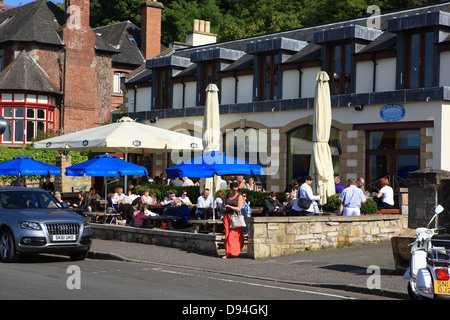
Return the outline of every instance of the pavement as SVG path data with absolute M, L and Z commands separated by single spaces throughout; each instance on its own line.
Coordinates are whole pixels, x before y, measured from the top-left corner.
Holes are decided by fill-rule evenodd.
M 355 292 L 398 299 L 408 299 L 407 289 L 407 282 L 402 275 L 396 274 L 390 241 L 373 244 L 352 246 L 333 249 L 324 249 L 310 252 L 306 252 L 266 259 L 254 260 L 247 257 L 244 250 L 239 257 L 231 259 L 222 259 L 222 255 L 205 255 L 173 248 L 151 245 L 125 242 L 94 239 L 89 256 L 92 259 L 115 260 L 171 267 L 238 276 L 249 279 L 260 279 L 282 283 L 286 283 L 334 289 Z

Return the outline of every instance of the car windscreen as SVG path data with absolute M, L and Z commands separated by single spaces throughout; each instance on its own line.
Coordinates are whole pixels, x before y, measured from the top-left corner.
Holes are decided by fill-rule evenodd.
M 10 190 L 12 191 L 0 191 L 0 203 L 3 208 L 8 209 L 23 209 L 62 208 L 62 205 L 51 195 L 47 192 L 27 190 L 25 192 L 23 189 L 19 191 Z

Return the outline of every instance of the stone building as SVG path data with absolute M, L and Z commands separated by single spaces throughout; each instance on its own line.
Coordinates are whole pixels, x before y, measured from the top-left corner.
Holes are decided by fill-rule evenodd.
M 122 86 L 124 75 L 134 70 L 144 62 L 146 58 L 153 58 L 161 49 L 160 39 L 152 29 L 151 43 L 145 43 L 145 50 L 149 51 L 146 56 L 141 49 L 141 29 L 128 21 L 116 25 L 93 29 L 89 26 L 90 10 L 90 0 L 66 0 L 66 13 L 48 0 L 38 0 L 25 5 L 0 11 L 0 115 L 6 119 L 8 127 L 4 135 L 0 137 L 0 144 L 6 146 L 21 146 L 30 142 L 41 131 L 61 130 L 65 132 L 77 131 L 97 126 L 110 118 L 110 112 L 123 102 Z M 153 19 L 152 3 L 143 2 L 142 9 L 145 14 L 144 24 L 151 23 L 145 19 Z M 156 21 L 161 22 L 160 16 Z
M 369 191 L 377 190 L 377 180 L 387 175 L 395 189 L 407 185 L 408 173 L 418 169 L 432 168 L 450 170 L 450 144 L 446 121 L 450 117 L 448 113 L 450 77 L 450 3 L 439 3 L 395 12 L 284 31 L 219 43 L 211 42 L 198 46 L 177 47 L 168 55 L 147 59 L 146 68 L 141 67 L 126 82 L 127 92 L 124 100 L 126 111 L 116 117 L 127 116 L 171 130 L 186 130 L 194 134 L 201 134 L 201 121 L 204 111 L 204 90 L 209 82 L 218 85 L 224 151 L 237 153 L 249 160 L 253 154 L 258 155 L 252 160 L 264 165 L 269 174 L 263 178 L 267 190 L 283 191 L 291 179 L 307 174 L 309 170 L 312 141 L 312 120 L 316 74 L 323 69 L 330 75 L 332 118 L 330 144 L 335 172 L 343 179 L 364 177 Z M 163 156 L 155 155 L 153 174 L 158 175 L 169 162 Z

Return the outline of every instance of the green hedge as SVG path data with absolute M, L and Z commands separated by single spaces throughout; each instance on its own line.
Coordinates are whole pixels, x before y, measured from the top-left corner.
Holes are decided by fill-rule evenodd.
M 340 203 L 340 202 L 339 198 L 340 194 L 336 194 L 329 197 L 326 204 L 323 206 L 323 210 L 327 212 L 335 212 L 339 209 Z M 371 198 L 368 198 L 364 204 L 362 204 L 361 209 L 361 214 L 376 214 L 377 212 L 377 205 L 375 201 Z

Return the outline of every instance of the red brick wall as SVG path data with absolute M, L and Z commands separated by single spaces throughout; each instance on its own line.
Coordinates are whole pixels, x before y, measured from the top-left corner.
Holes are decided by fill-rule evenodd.
M 79 13 L 75 10 L 71 15 L 75 14 L 75 19 L 71 20 L 72 15 L 62 30 L 63 40 L 66 45 L 65 109 L 64 112 L 64 126 L 66 130 L 81 130 L 97 126 L 96 122 L 99 122 L 99 115 L 98 98 L 96 82 L 95 39 L 95 34 L 89 25 L 89 0 L 70 0 L 67 4 L 76 6 L 80 9 Z M 76 17 L 77 13 L 79 18 Z

